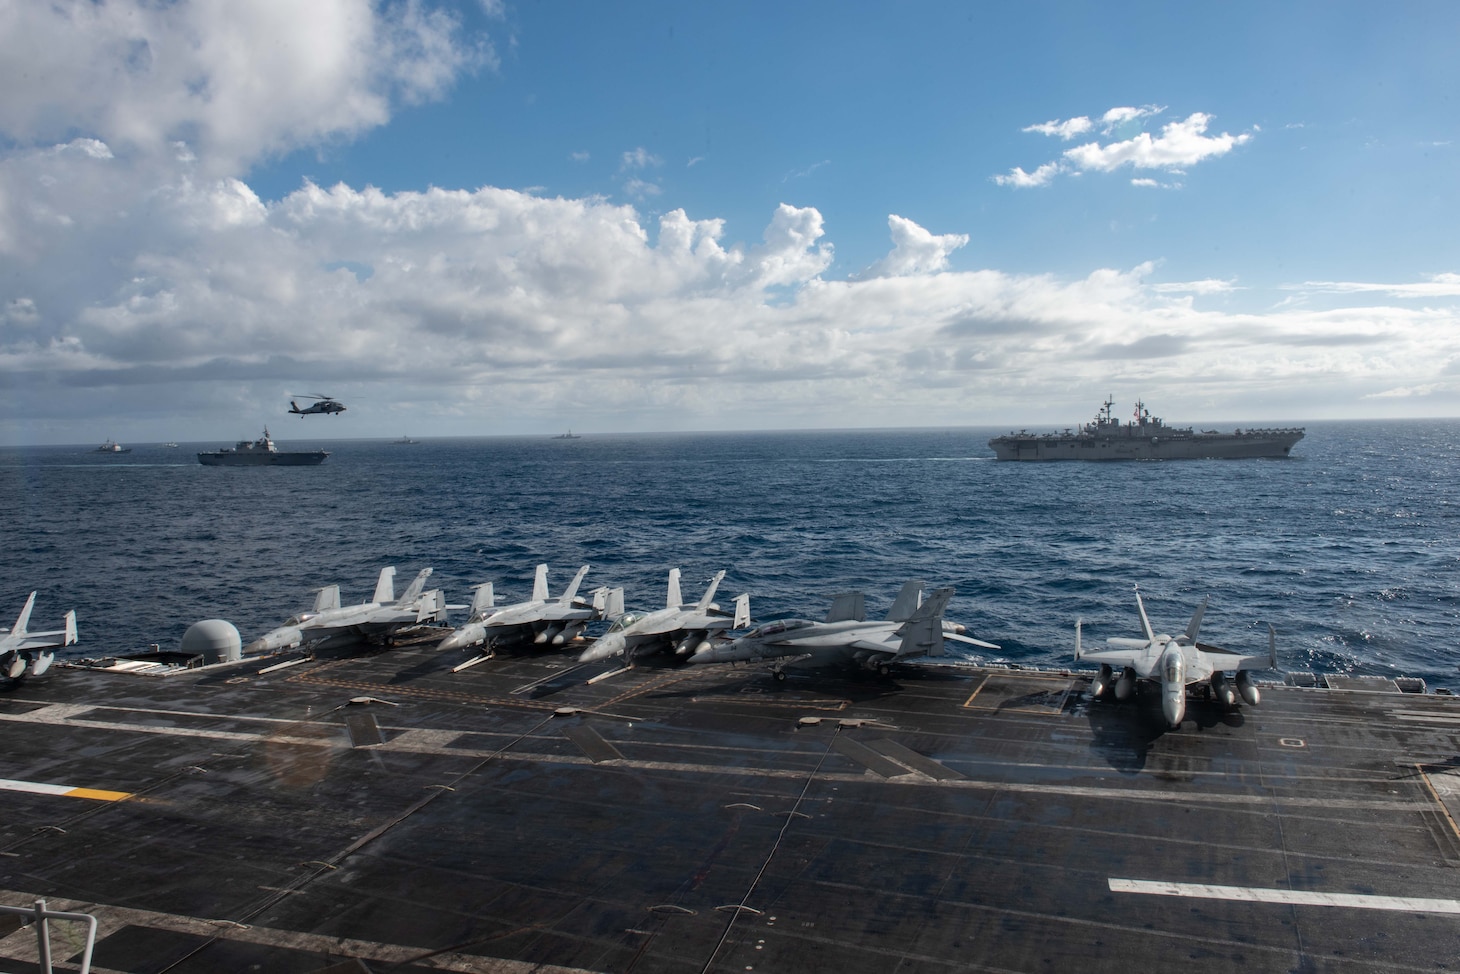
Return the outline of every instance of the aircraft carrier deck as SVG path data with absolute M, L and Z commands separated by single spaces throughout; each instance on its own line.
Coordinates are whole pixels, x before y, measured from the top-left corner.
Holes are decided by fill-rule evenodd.
M 1229 713 L 1194 698 L 1180 731 L 1164 731 L 1154 692 L 1134 704 L 1090 703 L 1087 677 L 1056 672 L 907 666 L 888 678 L 793 670 L 782 684 L 760 669 L 642 667 L 587 685 L 605 666 L 580 667 L 567 655 L 506 655 L 452 675 L 460 656 L 421 645 L 350 659 L 318 660 L 263 673 L 261 661 L 153 678 L 71 670 L 0 693 L 0 903 L 93 914 L 100 922 L 92 970 L 104 972 L 651 972 L 1226 971 L 1430 971 L 1460 967 L 1460 701 L 1400 691 L 1393 681 L 1345 681 L 1345 689 L 1266 687 L 1262 706 Z M 0 971 L 36 971 L 35 931 L 0 916 Z M 58 968 L 78 968 L 78 924 L 49 922 Z

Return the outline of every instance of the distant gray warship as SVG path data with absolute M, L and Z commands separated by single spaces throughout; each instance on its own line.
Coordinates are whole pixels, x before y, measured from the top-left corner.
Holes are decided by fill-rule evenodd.
M 261 437 L 253 441 L 239 441 L 234 448 L 224 448 L 217 451 L 198 453 L 198 461 L 204 465 L 225 465 L 248 466 L 275 465 L 316 465 L 322 463 L 330 454 L 324 450 L 291 452 L 278 452 L 266 426 Z
M 1071 460 L 1201 459 L 1286 458 L 1294 444 L 1304 436 L 1303 428 L 1259 429 L 1238 429 L 1230 433 L 1169 427 L 1160 418 L 1152 416 L 1141 401 L 1136 403 L 1134 420 L 1124 424 L 1110 414 L 1114 401 L 1108 398 L 1093 422 L 1086 424 L 1077 432 L 1067 429 L 1062 433 L 1034 434 L 1023 430 L 990 439 L 989 444 L 999 460 L 1036 461 Z

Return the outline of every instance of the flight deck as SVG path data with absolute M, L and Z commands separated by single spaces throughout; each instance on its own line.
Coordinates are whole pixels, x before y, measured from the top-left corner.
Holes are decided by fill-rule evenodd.
M 94 972 L 654 972 L 1229 971 L 1397 972 L 1454 969 L 1460 932 L 1460 701 L 1445 695 L 1406 692 L 1388 679 L 1263 687 L 1262 706 L 1228 710 L 1193 693 L 1180 730 L 1166 730 L 1156 693 L 1123 704 L 1090 700 L 1089 674 L 928 664 L 903 665 L 890 676 L 790 667 L 783 682 L 759 668 L 583 665 L 567 654 L 505 653 L 453 674 L 464 657 L 423 644 L 351 657 L 260 660 L 154 677 L 66 669 L 0 693 L 0 904 L 92 914 L 98 920 Z M 35 971 L 39 952 L 34 929 L 0 916 L 0 971 Z M 56 969 L 77 970 L 84 926 L 49 923 Z

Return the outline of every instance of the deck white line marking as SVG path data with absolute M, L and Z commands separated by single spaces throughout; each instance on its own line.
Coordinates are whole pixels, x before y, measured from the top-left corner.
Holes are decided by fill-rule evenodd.
M 1111 877 L 1108 881 L 1110 890 L 1114 892 L 1295 905 L 1338 907 L 1421 913 L 1460 914 L 1460 900 L 1441 899 L 1259 888 L 1120 879 Z
M 0 791 L 13 791 L 37 794 L 84 798 L 107 801 L 114 801 L 131 797 L 131 793 L 73 786 L 5 779 L 0 779 Z

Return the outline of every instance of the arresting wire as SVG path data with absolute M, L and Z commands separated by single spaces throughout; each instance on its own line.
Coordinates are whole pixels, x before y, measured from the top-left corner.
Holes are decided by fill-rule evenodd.
M 799 809 L 832 749 L 833 744 L 841 728 L 839 726 L 827 742 L 826 748 L 805 782 L 771 848 L 741 899 L 736 905 L 724 930 L 701 969 L 701 974 L 706 974 L 711 969 L 732 931 L 735 924 L 744 910 L 771 862 L 775 857 L 788 831 L 799 813 Z

